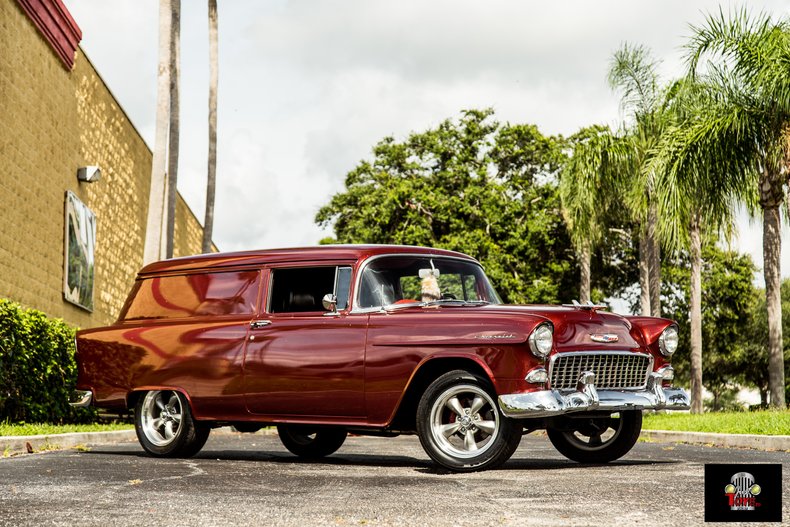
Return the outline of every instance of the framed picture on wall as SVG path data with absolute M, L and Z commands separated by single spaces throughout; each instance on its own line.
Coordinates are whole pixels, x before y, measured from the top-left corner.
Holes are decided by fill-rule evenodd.
M 96 215 L 70 191 L 66 191 L 65 210 L 64 299 L 88 311 L 93 311 L 93 297 L 96 227 Z

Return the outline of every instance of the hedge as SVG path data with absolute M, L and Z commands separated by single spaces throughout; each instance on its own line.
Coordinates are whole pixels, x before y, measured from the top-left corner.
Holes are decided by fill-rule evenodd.
M 74 357 L 74 344 L 75 330 L 60 319 L 50 319 L 43 312 L 25 308 L 14 302 L 0 298 L 0 421 L 19 422 L 77 423 L 94 420 L 95 409 L 76 409 L 68 406 L 68 396 L 76 385 L 77 369 Z

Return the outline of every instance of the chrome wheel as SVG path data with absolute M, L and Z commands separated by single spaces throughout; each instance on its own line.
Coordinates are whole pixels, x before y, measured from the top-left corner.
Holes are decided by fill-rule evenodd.
M 468 472 L 496 467 L 508 460 L 518 447 L 523 429 L 520 423 L 500 415 L 495 399 L 496 395 L 490 381 L 486 378 L 464 370 L 453 370 L 438 377 L 426 388 L 417 407 L 416 420 L 417 434 L 426 453 L 438 464 L 453 471 Z
M 432 436 L 437 446 L 445 453 L 456 458 L 474 458 L 486 452 L 493 445 L 499 430 L 500 418 L 494 402 L 487 392 L 480 387 L 472 384 L 459 384 L 444 391 L 435 400 L 431 408 L 430 419 Z
M 147 440 L 157 447 L 167 446 L 175 441 L 182 427 L 182 415 L 183 407 L 180 394 L 174 391 L 148 391 L 141 405 L 141 428 Z

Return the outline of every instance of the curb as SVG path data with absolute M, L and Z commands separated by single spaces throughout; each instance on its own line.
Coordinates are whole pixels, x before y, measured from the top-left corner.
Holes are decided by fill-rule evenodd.
M 790 435 L 768 435 L 734 434 L 655 430 L 643 430 L 640 435 L 643 440 L 662 443 L 666 442 L 700 444 L 731 448 L 744 448 L 773 451 L 790 451 Z
M 29 452 L 38 452 L 48 450 L 53 450 L 91 445 L 112 444 L 136 440 L 135 430 L 122 430 L 120 431 L 90 432 L 82 432 L 46 435 L 16 436 L 0 436 L 0 455 L 15 454 Z

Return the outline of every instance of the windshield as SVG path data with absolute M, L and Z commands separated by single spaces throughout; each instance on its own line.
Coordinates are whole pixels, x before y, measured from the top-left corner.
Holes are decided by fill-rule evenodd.
M 368 308 L 431 302 L 451 303 L 455 302 L 500 304 L 501 300 L 478 264 L 468 261 L 437 257 L 392 256 L 377 259 L 366 266 L 360 279 L 357 308 Z

